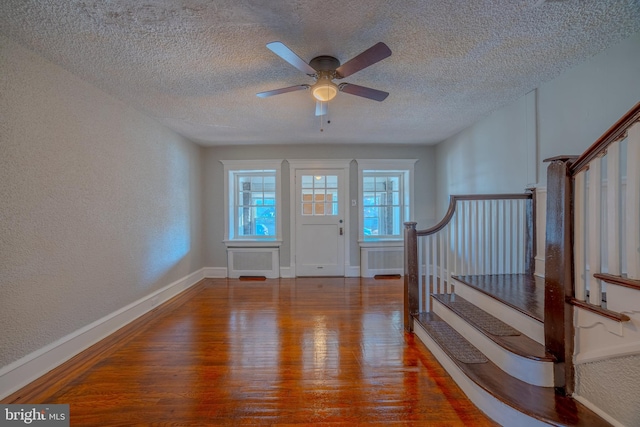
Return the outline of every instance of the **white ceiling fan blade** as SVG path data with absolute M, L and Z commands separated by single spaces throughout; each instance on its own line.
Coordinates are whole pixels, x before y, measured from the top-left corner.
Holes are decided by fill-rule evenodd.
M 285 45 L 282 42 L 276 41 L 267 44 L 266 47 L 272 51 L 277 55 L 296 68 L 308 75 L 313 76 L 316 74 L 316 70 L 309 65 L 290 49 Z

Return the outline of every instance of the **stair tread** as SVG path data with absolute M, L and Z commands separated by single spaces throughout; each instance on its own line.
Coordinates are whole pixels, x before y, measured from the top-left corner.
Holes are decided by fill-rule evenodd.
M 610 426 L 610 424 L 582 404 L 569 397 L 556 394 L 554 388 L 535 386 L 515 378 L 507 374 L 491 361 L 484 363 L 464 363 L 454 357 L 450 358 L 462 371 L 468 377 L 480 387 L 502 402 L 530 416 L 555 425 L 568 426 L 587 426 L 591 427 L 604 426 Z M 428 324 L 433 323 L 447 323 L 434 313 L 420 313 L 413 316 L 415 320 L 431 337 Z M 450 350 L 446 346 L 446 341 L 442 343 L 437 341 L 446 354 L 450 355 Z
M 501 274 L 497 275 L 456 275 L 451 277 L 507 305 L 540 322 L 543 322 L 544 316 L 544 279 L 533 275 L 521 274 Z
M 519 356 L 535 360 L 552 362 L 556 359 L 545 350 L 544 346 L 491 315 L 458 295 L 454 294 L 436 294 L 431 296 L 451 310 L 490 339 L 505 349 Z M 485 324 L 486 321 L 492 322 L 489 324 Z

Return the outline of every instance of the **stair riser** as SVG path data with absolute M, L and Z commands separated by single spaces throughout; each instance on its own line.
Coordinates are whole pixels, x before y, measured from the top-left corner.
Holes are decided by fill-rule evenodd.
M 505 349 L 497 344 L 437 300 L 432 299 L 433 308 L 433 312 L 438 315 L 469 341 L 473 345 L 481 351 L 495 364 L 508 374 L 528 383 L 533 385 L 551 387 L 554 385 L 553 378 L 553 363 L 534 360 L 517 355 Z
M 485 311 L 501 320 L 539 343 L 544 345 L 544 327 L 543 323 L 512 308 L 458 281 L 454 281 L 455 293 Z
M 418 322 L 414 322 L 414 333 L 425 345 L 473 403 L 495 421 L 504 426 L 535 427 L 550 425 L 527 415 L 517 410 L 497 399 L 490 393 L 468 378 L 429 335 Z

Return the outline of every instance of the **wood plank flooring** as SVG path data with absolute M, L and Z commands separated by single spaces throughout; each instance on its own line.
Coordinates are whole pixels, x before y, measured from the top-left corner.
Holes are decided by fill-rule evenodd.
M 328 278 L 273 279 L 260 282 L 219 279 L 206 279 L 182 295 L 155 310 L 4 401 L 18 403 L 70 403 L 71 424 L 79 426 L 142 425 L 394 425 L 417 426 L 496 426 L 471 403 L 423 345 L 402 330 L 402 280 L 388 280 Z

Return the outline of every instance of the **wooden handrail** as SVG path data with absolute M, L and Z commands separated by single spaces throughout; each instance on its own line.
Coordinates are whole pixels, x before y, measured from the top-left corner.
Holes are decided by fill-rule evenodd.
M 593 159 L 604 153 L 609 145 L 625 136 L 627 129 L 631 127 L 635 122 L 640 120 L 640 101 L 631 109 L 617 122 L 610 128 L 575 161 L 570 165 L 570 173 L 574 176 L 581 171 L 584 170 Z
M 476 201 L 493 200 L 505 200 L 524 199 L 522 200 L 532 199 L 533 195 L 530 188 L 528 193 L 506 194 L 494 194 L 460 195 L 451 195 L 448 209 L 442 220 L 431 228 L 416 231 L 417 236 L 425 236 L 434 234 L 443 229 L 450 221 L 455 213 L 456 209 L 457 201 L 462 200 L 472 200 Z
M 633 289 L 640 290 L 640 280 L 630 279 L 626 277 L 613 275 L 609 274 L 599 273 L 595 273 L 592 275 L 596 278 L 612 284 L 630 288 Z
M 585 301 L 578 300 L 575 298 L 567 298 L 567 302 L 575 306 L 585 309 L 604 317 L 617 322 L 626 322 L 630 321 L 630 317 L 628 315 L 603 308 L 603 307 L 592 304 Z

